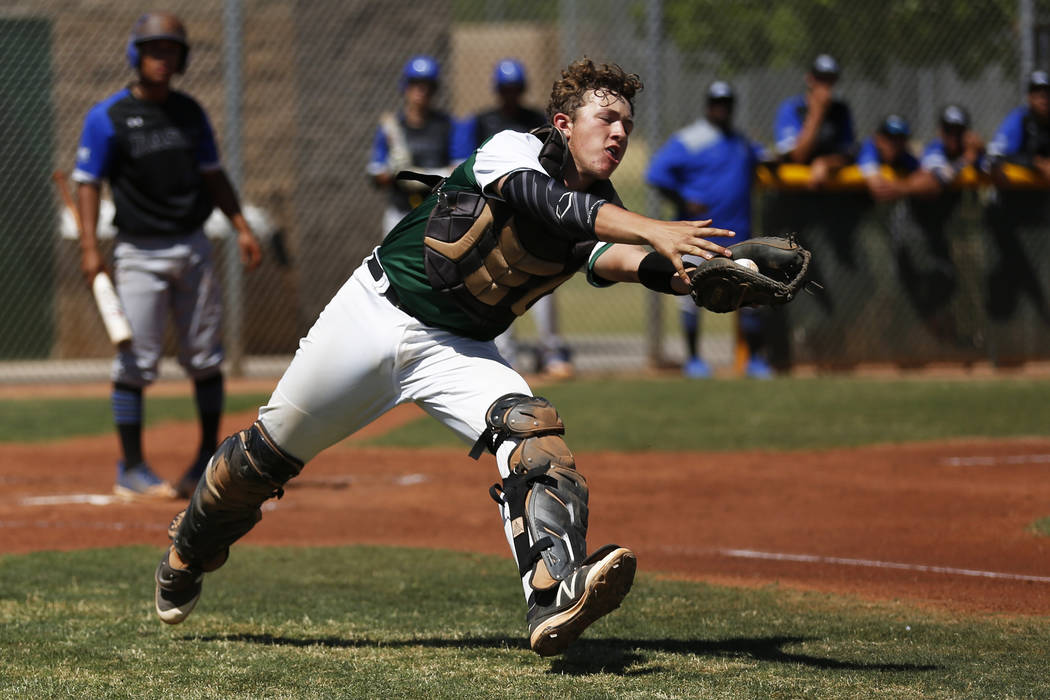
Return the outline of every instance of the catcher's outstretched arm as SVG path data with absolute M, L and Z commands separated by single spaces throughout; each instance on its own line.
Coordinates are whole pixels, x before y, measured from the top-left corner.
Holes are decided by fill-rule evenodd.
M 680 277 L 671 261 L 657 253 L 649 251 L 642 246 L 618 244 L 610 247 L 595 260 L 593 271 L 598 277 L 613 282 L 627 282 L 640 283 L 648 288 L 662 293 L 682 295 L 689 293 L 689 287 Z M 687 271 L 691 270 L 693 266 L 687 266 Z
M 605 242 L 648 245 L 670 261 L 683 280 L 687 279 L 681 256 L 689 254 L 709 259 L 717 255 L 732 256 L 728 249 L 705 239 L 709 237 L 733 237 L 735 232 L 708 226 L 712 221 L 663 221 L 636 214 L 592 195 L 567 189 L 563 184 L 543 173 L 531 170 L 520 170 L 509 174 L 498 181 L 496 191 L 513 209 L 522 211 L 577 240 L 597 239 Z

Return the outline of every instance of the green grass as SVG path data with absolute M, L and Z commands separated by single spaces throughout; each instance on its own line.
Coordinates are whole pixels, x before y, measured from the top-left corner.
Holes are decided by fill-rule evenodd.
M 58 440 L 70 437 L 101 434 L 113 432 L 113 420 L 109 398 L 71 398 L 67 399 L 21 399 L 0 401 L 0 424 L 5 427 L 0 442 L 34 442 Z M 195 420 L 196 412 L 194 401 L 191 397 L 152 397 L 147 394 L 145 416 L 147 425 L 174 420 Z M 233 412 L 247 410 L 266 402 L 270 396 L 262 394 L 231 394 L 226 397 L 226 411 Z
M 948 380 L 903 379 L 891 380 L 840 377 L 836 378 L 781 378 L 764 382 L 725 380 L 690 382 L 679 379 L 585 380 L 547 386 L 536 390 L 555 404 L 566 423 L 570 442 L 575 450 L 672 450 L 805 449 L 974 437 L 1050 436 L 1050 380 L 1014 379 Z M 0 441 L 48 441 L 76 435 L 105 434 L 113 429 L 108 399 L 29 399 L 0 402 L 0 422 L 5 428 Z M 460 445 L 451 432 L 427 416 L 370 441 L 372 445 L 422 447 Z M 191 398 L 147 397 L 147 421 L 192 420 L 196 412 Z M 227 397 L 228 411 L 249 410 L 268 400 L 265 394 L 235 394 Z
M 1044 536 L 1050 536 L 1050 517 L 1044 517 L 1046 518 L 1041 518 L 1035 521 L 1031 524 L 1030 529 L 1037 534 Z
M 974 437 L 1050 436 L 1050 380 L 879 380 L 856 378 L 777 379 L 763 382 L 728 380 L 693 382 L 677 380 L 591 380 L 552 385 L 536 390 L 555 404 L 567 426 L 567 436 L 574 450 L 674 450 L 805 449 Z M 373 440 L 371 444 L 391 446 L 448 446 L 460 444 L 448 430 L 431 418 L 422 418 Z
M 152 613 L 152 570 L 160 550 L 139 547 L 64 553 L 48 552 L 0 558 L 0 697 L 288 697 L 767 698 L 771 697 L 872 698 L 1047 697 L 1045 651 L 1050 642 L 1050 620 L 1042 618 L 969 617 L 776 588 L 734 589 L 641 575 L 622 608 L 590 629 L 564 656 L 544 660 L 526 649 L 523 603 L 510 559 L 458 553 L 364 547 L 292 549 L 240 547 L 225 568 L 207 577 L 203 599 L 191 618 L 178 627 L 163 626 Z

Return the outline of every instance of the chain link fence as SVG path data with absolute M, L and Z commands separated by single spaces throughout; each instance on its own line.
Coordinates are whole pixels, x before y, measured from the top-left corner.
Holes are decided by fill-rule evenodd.
M 675 130 L 702 115 L 705 86 L 716 77 L 731 80 L 737 92 L 736 124 L 754 139 L 772 146 L 772 122 L 779 102 L 803 90 L 803 75 L 816 53 L 832 52 L 844 68 L 837 89 L 851 103 L 859 136 L 867 136 L 889 110 L 910 118 L 916 145 L 933 137 L 939 108 L 949 101 L 967 105 L 977 130 L 989 138 L 1004 115 L 1023 100 L 1022 74 L 1047 61 L 1050 0 L 931 1 L 791 0 L 775 3 L 690 0 L 431 0 L 424 5 L 406 0 L 172 0 L 166 6 L 187 25 L 191 49 L 188 71 L 175 85 L 198 99 L 210 115 L 226 167 L 264 244 L 265 262 L 259 270 L 241 275 L 221 215 L 206 227 L 225 265 L 227 350 L 235 373 L 278 373 L 326 302 L 379 240 L 384 199 L 364 173 L 379 115 L 400 105 L 398 78 L 407 58 L 420 52 L 435 56 L 443 67 L 437 104 L 459 118 L 493 104 L 492 68 L 499 59 L 510 56 L 523 62 L 530 78 L 525 101 L 542 109 L 559 68 L 583 54 L 639 73 L 647 87 L 636 101 L 637 123 L 628 157 L 613 179 L 629 208 L 655 215 L 669 215 L 641 179 L 650 154 Z M 0 318 L 0 381 L 56 381 L 107 377 L 111 349 L 80 273 L 76 229 L 52 182 L 53 171 L 71 171 L 83 118 L 90 106 L 126 85 L 134 77 L 124 58 L 130 26 L 146 6 L 117 0 L 0 0 L 0 156 L 7 165 L 0 175 L 0 283 L 6 307 Z M 674 303 L 631 285 L 596 291 L 575 279 L 556 294 L 563 334 L 574 349 L 580 370 L 637 368 L 682 357 Z M 732 362 L 735 331 L 725 319 L 707 317 L 703 350 L 715 366 Z M 533 333 L 528 315 L 520 322 L 523 338 Z M 104 215 L 101 235 L 113 235 Z

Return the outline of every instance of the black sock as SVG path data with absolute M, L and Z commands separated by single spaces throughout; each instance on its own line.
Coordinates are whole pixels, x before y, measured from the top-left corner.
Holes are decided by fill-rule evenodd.
M 205 379 L 195 381 L 195 398 L 201 430 L 201 438 L 199 453 L 210 457 L 217 447 L 219 431 L 224 401 L 224 380 L 223 373 L 219 372 Z
M 133 467 L 144 461 L 142 445 L 143 415 L 143 392 L 142 388 L 115 382 L 111 396 L 111 402 L 125 467 Z

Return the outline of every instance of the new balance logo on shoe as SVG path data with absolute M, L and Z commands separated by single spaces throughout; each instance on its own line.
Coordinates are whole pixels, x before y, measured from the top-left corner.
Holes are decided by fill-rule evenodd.
M 636 557 L 631 550 L 613 545 L 607 545 L 593 552 L 566 580 L 561 582 L 552 601 L 544 604 L 535 593 L 527 616 L 529 624 L 531 648 L 543 657 L 561 653 L 595 621 L 616 609 L 630 590 L 636 569 Z

